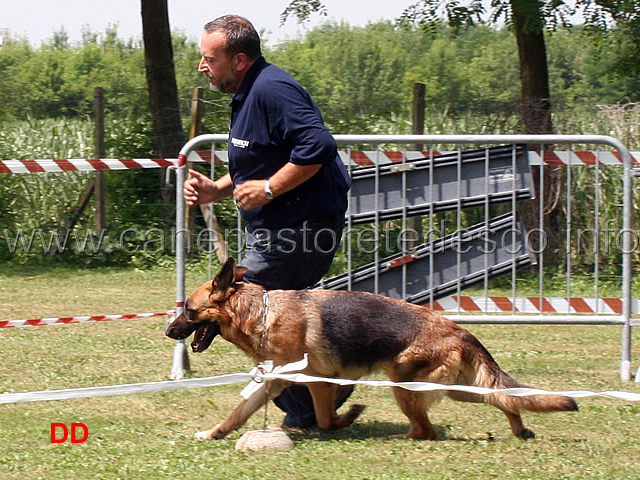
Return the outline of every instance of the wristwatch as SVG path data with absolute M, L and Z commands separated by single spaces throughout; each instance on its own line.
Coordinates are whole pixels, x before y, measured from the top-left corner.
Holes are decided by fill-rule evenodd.
M 273 200 L 274 196 L 270 186 L 270 181 L 267 179 L 264 184 L 264 190 L 265 196 L 267 200 Z

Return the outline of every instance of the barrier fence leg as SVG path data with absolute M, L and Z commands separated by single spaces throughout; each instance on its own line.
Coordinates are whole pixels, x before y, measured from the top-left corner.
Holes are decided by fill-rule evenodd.
M 175 316 L 179 316 L 183 311 L 185 299 L 185 268 L 186 240 L 185 236 L 189 234 L 185 227 L 185 218 L 186 204 L 182 192 L 183 185 L 186 177 L 186 154 L 181 151 L 179 158 L 179 163 L 176 173 L 176 309 Z M 172 368 L 170 378 L 174 380 L 182 379 L 184 376 L 185 365 L 188 368 L 189 363 L 184 340 L 177 340 L 174 349 Z
M 177 340 L 174 349 L 171 373 L 170 378 L 175 380 L 178 379 L 183 379 L 185 371 L 190 371 L 190 362 L 188 352 L 184 340 Z M 167 317 L 166 328 L 176 319 L 176 310 L 171 310 L 167 312 Z
M 188 354 L 186 350 L 185 341 L 183 340 L 177 340 L 175 344 L 173 358 L 172 368 L 170 378 L 173 380 L 178 380 L 184 378 L 185 364 L 185 357 L 188 364 Z

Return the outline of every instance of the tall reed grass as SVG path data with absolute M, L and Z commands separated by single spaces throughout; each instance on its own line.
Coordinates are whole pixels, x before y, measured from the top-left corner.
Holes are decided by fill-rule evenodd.
M 80 193 L 93 174 L 89 173 L 52 173 L 31 175 L 0 175 L 0 228 L 49 229 L 61 228 L 77 201 Z M 90 118 L 80 119 L 55 119 L 37 120 L 29 119 L 3 124 L 0 128 L 0 159 L 89 158 L 94 157 L 93 138 L 93 124 Z M 554 124 L 558 134 L 597 134 L 610 135 L 620 140 L 632 150 L 640 150 L 640 104 L 584 105 L 559 110 L 554 116 Z M 513 112 L 480 115 L 469 113 L 454 115 L 447 111 L 426 114 L 425 134 L 508 134 L 521 132 L 521 119 Z M 152 135 L 144 121 L 127 120 L 107 123 L 108 156 L 130 157 L 151 152 Z M 622 169 L 603 169 L 599 174 L 599 206 L 602 216 L 601 222 L 619 222 L 619 194 L 622 182 Z M 575 225 L 587 224 L 595 206 L 593 197 L 594 173 L 593 169 L 583 169 L 572 175 L 571 188 L 576 196 L 572 218 Z M 406 119 L 394 119 L 392 123 L 380 120 L 372 123 L 372 133 L 410 133 L 410 127 Z M 93 224 L 93 211 L 91 206 L 84 214 L 84 226 Z M 589 270 L 589 259 L 585 257 L 581 262 Z M 129 196 L 123 195 L 116 201 L 127 202 Z M 607 264 L 616 265 L 617 259 L 610 258 Z M 124 204 L 111 206 L 119 210 Z M 130 218 L 132 225 L 137 221 Z

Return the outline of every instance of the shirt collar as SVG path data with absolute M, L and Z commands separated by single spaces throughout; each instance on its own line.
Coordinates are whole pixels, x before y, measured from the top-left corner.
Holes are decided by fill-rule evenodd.
M 268 64 L 263 56 L 260 56 L 253 64 L 247 72 L 240 86 L 232 98 L 231 104 L 243 102 L 254 83 L 258 75 Z

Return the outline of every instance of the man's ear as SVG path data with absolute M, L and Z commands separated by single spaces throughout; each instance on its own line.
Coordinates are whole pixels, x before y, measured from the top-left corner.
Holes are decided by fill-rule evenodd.
M 242 52 L 236 53 L 232 60 L 232 64 L 236 72 L 245 72 L 249 67 L 249 60 L 246 54 Z

